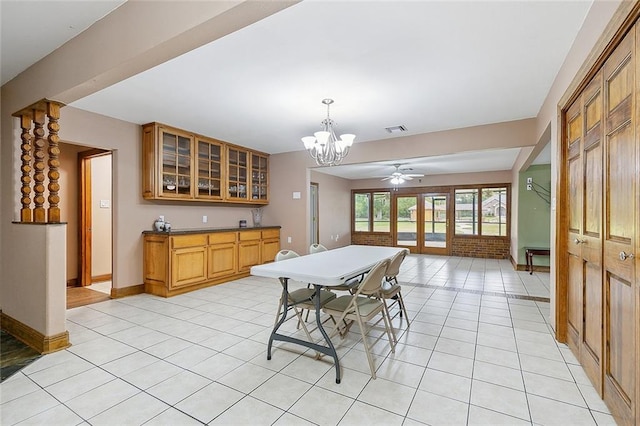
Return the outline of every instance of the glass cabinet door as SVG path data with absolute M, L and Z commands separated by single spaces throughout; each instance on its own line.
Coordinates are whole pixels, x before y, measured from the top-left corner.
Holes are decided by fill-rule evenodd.
M 222 153 L 223 149 L 221 143 L 200 138 L 197 138 L 197 158 L 196 162 L 197 172 L 197 185 L 196 198 L 222 199 Z
M 161 165 L 162 169 L 162 191 L 160 195 L 170 197 L 191 197 L 191 181 L 192 177 L 191 164 L 191 137 L 164 130 L 160 130 L 162 143 L 161 150 L 162 161 Z
M 248 151 L 229 147 L 227 151 L 228 167 L 227 182 L 228 190 L 227 199 L 235 199 L 248 200 L 248 195 L 247 187 L 248 185 L 248 162 L 249 156 Z
M 253 153 L 251 157 L 252 158 L 251 167 L 251 199 L 258 201 L 268 201 L 268 158 L 265 156 Z

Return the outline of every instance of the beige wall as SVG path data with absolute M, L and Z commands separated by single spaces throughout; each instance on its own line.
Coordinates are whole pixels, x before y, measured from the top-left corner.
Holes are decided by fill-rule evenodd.
M 318 184 L 319 214 L 319 243 L 330 249 L 344 246 L 350 244 L 351 211 L 350 188 L 350 180 L 340 178 L 322 173 L 311 171 L 311 181 Z

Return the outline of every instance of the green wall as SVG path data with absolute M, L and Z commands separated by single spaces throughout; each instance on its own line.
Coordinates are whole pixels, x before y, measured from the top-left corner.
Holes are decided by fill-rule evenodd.
M 525 252 L 524 247 L 550 247 L 550 224 L 551 218 L 550 205 L 533 190 L 527 190 L 527 178 L 532 177 L 534 183 L 533 187 L 546 199 L 550 201 L 550 195 L 539 187 L 550 191 L 551 174 L 551 165 L 531 165 L 527 170 L 519 173 L 518 228 L 518 257 L 517 262 L 520 266 L 526 264 Z M 549 266 L 549 257 L 534 256 L 533 261 L 535 265 Z

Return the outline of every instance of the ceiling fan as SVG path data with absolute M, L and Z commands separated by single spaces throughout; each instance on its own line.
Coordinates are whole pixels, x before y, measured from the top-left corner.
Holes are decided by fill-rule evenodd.
M 403 164 L 393 164 L 395 171 L 390 175 L 386 177 L 381 179 L 382 181 L 389 180 L 392 184 L 397 185 L 402 183 L 408 180 L 412 180 L 415 177 L 423 177 L 425 174 L 409 174 L 404 172 L 413 170 L 409 168 L 405 169 L 399 169 Z

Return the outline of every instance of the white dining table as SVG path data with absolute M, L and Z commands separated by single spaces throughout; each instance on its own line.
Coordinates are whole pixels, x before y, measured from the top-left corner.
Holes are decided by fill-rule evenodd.
M 333 344 L 323 327 L 320 317 L 320 300 L 319 293 L 321 288 L 343 285 L 350 279 L 365 274 L 379 262 L 391 258 L 401 251 L 409 251 L 404 248 L 356 245 L 348 246 L 261 265 L 251 267 L 251 275 L 280 279 L 283 289 L 282 299 L 285 305 L 282 315 L 274 327 L 269 340 L 267 354 L 267 359 L 271 360 L 271 351 L 274 340 L 294 343 L 304 346 L 333 357 L 336 370 L 336 383 L 340 383 L 341 375 L 337 353 Z M 293 280 L 313 284 L 315 288 L 316 320 L 317 325 L 327 345 L 311 342 L 278 333 L 278 328 L 287 320 L 288 306 L 288 280 Z

